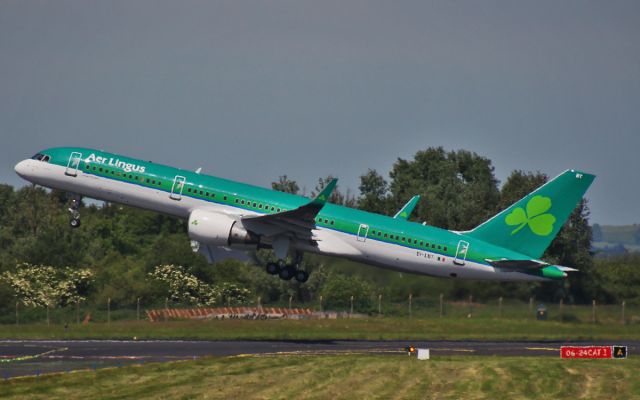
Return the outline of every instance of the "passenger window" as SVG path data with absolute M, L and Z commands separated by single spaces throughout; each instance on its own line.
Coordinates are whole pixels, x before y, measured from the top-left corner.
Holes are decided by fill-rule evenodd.
M 443 249 L 446 253 L 447 250 L 447 248 L 445 245 Z
M 245 204 L 245 200 L 241 200 L 241 204 L 244 205 Z
M 227 196 L 224 196 L 223 199 L 225 202 L 227 200 Z
M 331 220 L 330 223 L 332 225 L 334 225 L 335 221 L 333 220 Z
M 258 206 L 259 209 L 262 209 L 263 207 L 264 206 L 260 203 Z

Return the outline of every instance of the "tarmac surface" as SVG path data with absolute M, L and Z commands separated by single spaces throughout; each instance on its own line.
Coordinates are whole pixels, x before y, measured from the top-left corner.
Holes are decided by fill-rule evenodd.
M 581 346 L 594 345 L 624 345 L 628 347 L 628 352 L 632 357 L 640 348 L 640 341 L 578 342 L 543 341 L 367 341 L 355 340 L 291 341 L 178 341 L 172 340 L 150 341 L 80 340 L 67 341 L 6 340 L 0 342 L 0 378 L 5 380 L 14 377 L 56 372 L 67 372 L 80 369 L 93 369 L 151 362 L 195 359 L 209 356 L 284 355 L 291 354 L 308 355 L 341 354 L 406 354 L 405 347 L 411 345 L 417 348 L 429 348 L 432 357 L 456 355 L 513 356 L 546 356 L 559 357 L 561 345 Z

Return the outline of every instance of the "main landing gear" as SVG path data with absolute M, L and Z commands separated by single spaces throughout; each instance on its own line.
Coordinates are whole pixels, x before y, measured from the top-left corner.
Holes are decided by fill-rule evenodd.
M 81 225 L 80 218 L 80 212 L 79 210 L 81 202 L 81 196 L 73 194 L 69 196 L 70 200 L 69 201 L 69 206 L 68 210 L 71 214 L 71 218 L 70 223 L 71 228 L 77 228 Z
M 293 265 L 287 265 L 283 259 L 281 259 L 277 262 L 269 262 L 266 266 L 266 270 L 268 274 L 274 275 L 278 275 L 281 279 L 289 281 L 294 278 L 301 283 L 305 283 L 309 278 L 309 273 L 305 271 L 298 268 L 299 265 L 302 260 L 302 253 L 296 253 L 295 261 Z

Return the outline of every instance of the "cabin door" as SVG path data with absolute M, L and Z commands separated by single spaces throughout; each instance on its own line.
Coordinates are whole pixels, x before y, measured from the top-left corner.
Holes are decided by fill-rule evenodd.
M 78 169 L 80 165 L 80 163 L 82 159 L 82 154 L 78 152 L 72 152 L 69 158 L 65 172 L 66 175 L 74 177 L 77 176 Z
M 469 243 L 467 242 L 468 241 L 460 240 L 458 244 L 456 254 L 454 260 L 453 260 L 455 264 L 460 265 L 464 265 L 465 263 L 469 247 Z
M 170 195 L 170 198 L 177 201 L 181 200 L 182 194 L 186 180 L 186 178 L 182 176 L 176 175 L 174 179 Z
M 361 242 L 365 242 L 366 241 L 367 233 L 368 235 L 369 226 L 365 224 L 361 224 L 359 227 L 357 236 L 357 240 Z

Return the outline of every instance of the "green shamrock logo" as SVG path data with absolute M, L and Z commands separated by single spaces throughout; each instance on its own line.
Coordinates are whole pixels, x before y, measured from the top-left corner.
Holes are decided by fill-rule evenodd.
M 400 217 L 407 218 L 407 214 L 404 210 L 400 215 Z
M 505 219 L 506 224 L 512 226 L 518 226 L 512 231 L 511 235 L 515 234 L 528 225 L 533 233 L 540 236 L 548 236 L 553 230 L 553 226 L 556 220 L 555 216 L 546 212 L 551 208 L 552 204 L 551 199 L 543 196 L 538 195 L 531 198 L 526 205 L 526 211 L 520 207 L 515 208 Z

